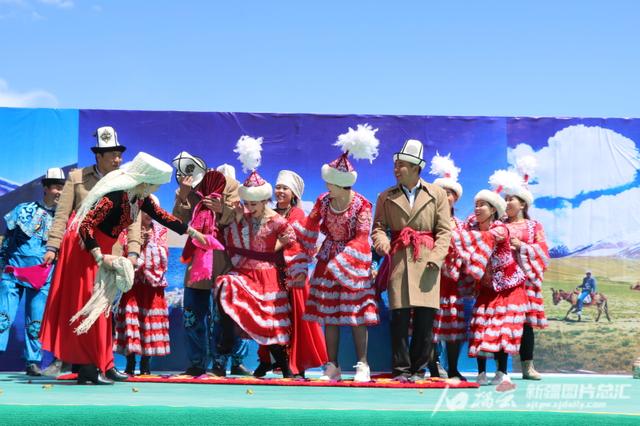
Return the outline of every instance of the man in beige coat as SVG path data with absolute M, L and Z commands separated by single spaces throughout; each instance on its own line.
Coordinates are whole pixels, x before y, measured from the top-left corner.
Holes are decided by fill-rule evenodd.
M 79 208 L 89 192 L 103 176 L 112 171 L 118 169 L 122 161 L 122 155 L 126 148 L 118 142 L 116 131 L 113 127 L 106 126 L 96 129 L 96 145 L 91 149 L 95 155 L 95 165 L 72 170 L 69 174 L 61 193 L 47 243 L 47 250 L 43 261 L 49 264 L 55 260 L 65 234 L 71 214 Z M 137 266 L 137 258 L 140 252 L 141 242 L 140 231 L 141 227 L 139 219 L 128 227 L 127 244 L 128 254 L 133 264 Z M 60 360 L 55 360 L 45 371 L 46 375 L 57 375 L 62 367 Z M 123 249 L 116 245 L 114 251 Z M 52 287 L 61 284 L 53 282 Z
M 439 305 L 439 291 L 440 269 L 449 247 L 451 235 L 450 214 L 446 191 L 421 179 L 419 174 L 425 165 L 422 142 L 408 139 L 401 151 L 394 155 L 394 173 L 398 183 L 380 194 L 376 203 L 372 235 L 375 251 L 389 262 L 388 292 L 391 315 L 392 375 L 400 380 L 417 380 L 422 378 L 433 351 L 432 335 L 433 321 Z M 408 344 L 409 327 L 413 312 L 412 343 Z
M 185 375 L 200 376 L 206 372 L 209 356 L 213 357 L 213 373 L 219 376 L 226 375 L 227 356 L 217 354 L 214 345 L 210 346 L 211 338 L 211 329 L 210 324 L 213 320 L 213 313 L 211 309 L 211 290 L 217 276 L 226 273 L 231 267 L 231 262 L 225 251 L 214 251 L 213 262 L 214 262 L 212 280 L 202 280 L 191 284 L 190 279 L 191 265 L 188 265 L 184 280 L 184 290 L 183 307 L 184 323 L 187 339 L 187 355 L 191 365 L 185 370 Z M 201 199 L 194 190 L 206 172 L 206 165 L 202 159 L 192 156 L 186 152 L 182 152 L 174 160 L 179 184 L 172 213 L 186 223 L 191 220 L 194 208 Z M 221 199 L 204 199 L 203 204 L 216 214 L 216 223 L 220 226 L 228 225 L 235 217 L 234 207 L 240 200 L 238 194 L 239 184 L 231 174 L 224 172 L 226 180 L 226 185 Z M 251 374 L 241 363 L 247 351 L 246 342 L 239 338 L 233 349 L 231 373 L 246 375 Z

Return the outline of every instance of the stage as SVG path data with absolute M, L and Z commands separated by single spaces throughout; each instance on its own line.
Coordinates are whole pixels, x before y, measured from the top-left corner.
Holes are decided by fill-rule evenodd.
M 456 424 L 460 423 L 489 424 L 570 424 L 574 423 L 607 424 L 640 424 L 640 381 L 627 376 L 607 375 L 545 375 L 542 382 L 523 381 L 514 376 L 515 389 L 498 392 L 494 387 L 482 387 L 478 389 L 386 389 L 370 388 L 273 386 L 130 382 L 107 386 L 78 386 L 72 381 L 63 381 L 46 378 L 30 380 L 20 373 L 1 373 L 0 378 L 0 416 L 3 425 L 52 424 L 155 424 L 296 424 L 316 423 L 327 424 L 350 424 L 368 422 L 380 424 Z

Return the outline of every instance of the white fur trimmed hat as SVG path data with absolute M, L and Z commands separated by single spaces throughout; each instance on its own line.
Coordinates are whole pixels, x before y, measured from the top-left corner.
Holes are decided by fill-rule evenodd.
M 482 200 L 485 201 L 495 208 L 499 218 L 505 215 L 507 205 L 505 200 L 502 198 L 498 192 L 493 191 L 486 189 L 482 189 L 484 190 L 479 191 L 474 198 L 474 201 Z
M 531 207 L 534 201 L 534 197 L 532 193 L 528 188 L 529 180 L 534 177 L 535 172 L 537 168 L 537 159 L 531 155 L 525 155 L 515 159 L 515 168 L 520 178 L 516 184 L 510 185 L 505 187 L 505 194 L 518 197 L 527 203 L 527 206 Z
M 302 200 L 302 196 L 304 192 L 304 182 L 302 178 L 296 173 L 292 171 L 288 170 L 281 170 L 278 175 L 276 182 L 276 186 L 281 185 L 288 187 L 297 198 L 298 200 Z
M 272 197 L 273 191 L 272 186 L 261 177 L 255 169 L 247 178 L 238 190 L 239 197 L 244 201 L 262 201 L 270 199 Z
M 379 142 L 375 135 L 378 130 L 367 124 L 358 124 L 356 129 L 349 128 L 347 133 L 339 135 L 338 139 L 334 145 L 339 146 L 344 153 L 335 160 L 322 166 L 321 171 L 322 178 L 327 183 L 342 187 L 351 187 L 356 182 L 358 174 L 349 160 L 349 155 L 356 159 L 367 159 L 371 162 L 377 157 Z
M 394 161 L 400 160 L 401 161 L 405 161 L 412 164 L 418 165 L 423 170 L 426 164 L 423 158 L 423 145 L 421 141 L 413 139 L 408 139 L 404 144 L 400 152 L 395 153 L 393 157 Z

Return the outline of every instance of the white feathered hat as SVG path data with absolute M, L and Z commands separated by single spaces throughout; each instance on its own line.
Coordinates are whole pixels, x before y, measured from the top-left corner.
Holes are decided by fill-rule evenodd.
M 139 152 L 131 162 L 125 164 L 119 169 L 110 172 L 100 179 L 87 195 L 77 212 L 71 225 L 76 224 L 81 222 L 89 211 L 93 208 L 100 199 L 107 194 L 116 191 L 126 191 L 134 188 L 140 184 L 160 185 L 170 182 L 173 171 L 172 167 L 163 161 L 144 152 Z
M 499 218 L 503 217 L 506 211 L 507 203 L 500 194 L 507 189 L 511 189 L 518 185 L 520 179 L 516 172 L 504 170 L 497 170 L 489 177 L 489 183 L 494 190 L 485 189 L 478 192 L 474 198 L 475 201 L 481 200 L 485 201 L 491 205 L 496 209 Z
M 244 201 L 263 201 L 271 198 L 273 191 L 272 186 L 259 175 L 256 169 L 261 163 L 261 154 L 263 138 L 253 138 L 244 134 L 238 141 L 234 152 L 238 153 L 238 159 L 242 164 L 244 173 L 251 172 L 238 191 L 240 198 Z
M 527 203 L 528 208 L 532 206 L 534 201 L 534 196 L 528 188 L 528 183 L 534 176 L 535 171 L 537 167 L 537 161 L 535 157 L 531 155 L 525 155 L 515 159 L 515 168 L 519 175 L 519 185 L 510 185 L 509 187 L 505 187 L 505 194 L 518 197 Z
M 462 196 L 463 188 L 457 179 L 460 172 L 460 168 L 456 167 L 454 162 L 450 157 L 450 153 L 446 156 L 442 156 L 438 153 L 432 158 L 430 174 L 439 176 L 433 183 L 443 188 L 451 190 L 456 193 L 458 200 Z
M 328 164 L 324 164 L 321 169 L 321 173 L 323 180 L 328 183 L 342 187 L 351 187 L 357 181 L 357 172 L 349 160 L 349 155 L 356 159 L 367 159 L 371 162 L 377 157 L 378 153 L 379 140 L 374 136 L 378 130 L 367 124 L 362 125 L 358 124 L 356 130 L 349 128 L 348 132 L 340 135 L 334 145 L 339 146 L 344 153 L 335 160 Z

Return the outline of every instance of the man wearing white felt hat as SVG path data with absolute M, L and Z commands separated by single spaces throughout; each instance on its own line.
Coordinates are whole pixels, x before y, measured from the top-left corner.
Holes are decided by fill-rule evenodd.
M 7 228 L 0 250 L 0 352 L 6 351 L 10 329 L 16 315 L 21 299 L 25 296 L 25 339 L 24 358 L 26 362 L 26 374 L 30 376 L 41 376 L 40 364 L 42 360 L 41 343 L 39 339 L 40 326 L 51 282 L 51 270 L 40 268 L 46 249 L 46 243 L 55 212 L 56 207 L 65 182 L 65 175 L 61 168 L 49 168 L 41 181 L 44 192 L 43 201 L 21 203 L 4 216 Z M 36 276 L 30 273 L 41 269 L 44 274 Z
M 98 128 L 93 135 L 95 142 L 91 149 L 95 156 L 95 164 L 90 166 L 72 170 L 69 174 L 59 198 L 54 220 L 50 230 L 47 245 L 47 252 L 44 257 L 44 262 L 50 264 L 55 260 L 63 239 L 67 226 L 70 217 L 82 204 L 87 195 L 100 179 L 110 172 L 118 169 L 122 162 L 122 156 L 127 147 L 120 145 L 116 131 L 112 126 L 103 126 Z M 135 266 L 141 246 L 140 225 L 140 220 L 128 227 L 127 251 L 131 260 Z M 48 375 L 58 375 L 63 364 L 56 359 L 46 371 Z M 114 248 L 114 253 L 122 252 L 122 248 L 117 244 Z
M 433 353 L 432 332 L 434 317 L 439 306 L 440 268 L 448 251 L 451 235 L 450 211 L 446 193 L 443 189 L 420 178 L 420 173 L 425 166 L 423 143 L 417 140 L 411 139 L 406 141 L 401 150 L 394 155 L 394 174 L 398 183 L 379 194 L 373 223 L 372 238 L 376 252 L 385 258 L 386 265 L 381 268 L 381 279 L 386 279 L 391 313 L 392 374 L 398 381 L 421 379 Z M 409 325 L 413 311 L 413 332 L 410 347 L 408 341 Z
M 247 341 L 236 338 L 231 355 L 219 355 L 208 331 L 213 328 L 217 329 L 217 317 L 211 309 L 211 289 L 216 278 L 230 269 L 230 261 L 225 251 L 214 251 L 213 279 L 191 282 L 190 278 L 191 264 L 187 268 L 184 281 L 185 286 L 183 303 L 185 332 L 187 337 L 187 355 L 190 363 L 184 374 L 198 376 L 205 373 L 210 357 L 213 362 L 213 373 L 218 376 L 226 376 L 226 365 L 231 358 L 231 374 L 249 375 L 250 373 L 242 363 L 248 352 Z M 216 223 L 221 229 L 233 221 L 235 216 L 234 207 L 240 200 L 238 193 L 239 185 L 235 178 L 235 169 L 226 163 L 218 167 L 217 171 L 224 175 L 226 182 L 221 198 L 203 198 L 198 194 L 199 186 L 207 172 L 214 169 L 208 169 L 204 160 L 184 151 L 174 157 L 173 164 L 176 169 L 176 179 L 179 184 L 172 213 L 185 222 L 191 221 L 195 207 L 200 202 L 216 214 Z

